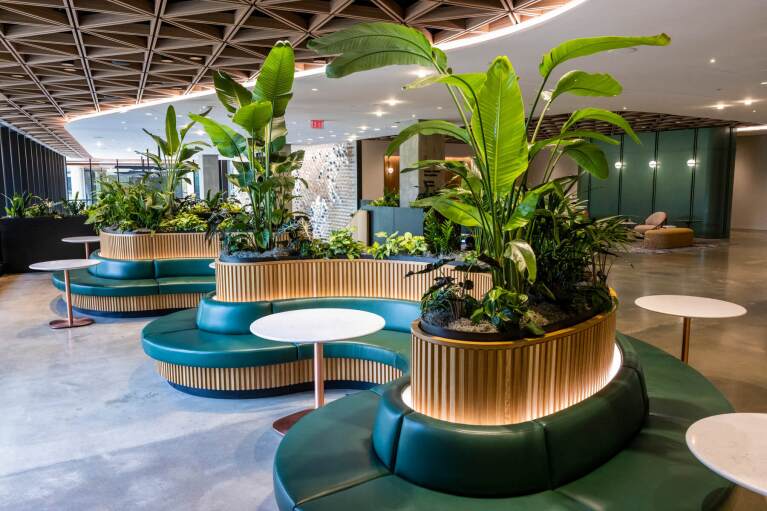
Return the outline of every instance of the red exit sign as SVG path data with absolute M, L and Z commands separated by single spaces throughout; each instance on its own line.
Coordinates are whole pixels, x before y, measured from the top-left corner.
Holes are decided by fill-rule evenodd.
M 311 128 L 316 129 L 323 129 L 324 127 L 324 120 L 320 120 L 317 119 L 309 121 L 311 122 Z

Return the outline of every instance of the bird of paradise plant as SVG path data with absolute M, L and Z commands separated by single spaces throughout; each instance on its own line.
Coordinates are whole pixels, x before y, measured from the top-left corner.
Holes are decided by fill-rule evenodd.
M 520 322 L 527 302 L 526 292 L 536 278 L 536 257 L 529 243 L 530 223 L 536 214 L 539 201 L 550 193 L 562 194 L 570 178 L 551 179 L 553 170 L 561 157 L 571 158 L 585 171 L 599 178 L 606 178 L 609 171 L 605 156 L 594 141 L 615 142 L 596 131 L 579 129 L 579 122 L 586 120 L 600 121 L 616 126 L 638 141 L 629 124 L 618 114 L 600 108 L 585 108 L 574 111 L 556 136 L 540 139 L 542 122 L 554 102 L 565 94 L 581 96 L 616 96 L 622 92 L 622 86 L 609 74 L 570 71 L 561 76 L 553 88 L 545 89 L 557 66 L 573 59 L 615 49 L 641 45 L 662 46 L 669 44 L 670 38 L 665 34 L 643 37 L 595 37 L 571 40 L 557 46 L 543 56 L 539 66 L 542 82 L 530 111 L 526 114 L 518 77 L 507 56 L 496 57 L 485 72 L 454 74 L 448 64 L 447 56 L 416 29 L 390 23 L 371 23 L 358 25 L 311 41 L 308 47 L 323 55 L 335 56 L 326 68 L 327 77 L 335 78 L 392 65 L 417 65 L 432 69 L 434 73 L 405 86 L 409 90 L 436 84 L 445 85 L 456 107 L 460 123 L 437 120 L 420 121 L 404 129 L 389 145 L 387 154 L 391 155 L 405 141 L 414 135 L 444 135 L 468 144 L 473 152 L 473 167 L 458 161 L 429 160 L 417 162 L 409 171 L 434 167 L 455 176 L 458 185 L 443 189 L 438 195 L 417 201 L 416 205 L 432 207 L 448 219 L 474 231 L 479 259 L 488 265 L 492 274 L 493 288 L 485 297 L 487 304 L 472 319 L 495 315 L 499 309 L 511 309 L 514 314 L 503 313 L 503 323 Z M 547 152 L 548 156 L 542 183 L 533 186 L 528 179 L 528 170 L 533 159 Z

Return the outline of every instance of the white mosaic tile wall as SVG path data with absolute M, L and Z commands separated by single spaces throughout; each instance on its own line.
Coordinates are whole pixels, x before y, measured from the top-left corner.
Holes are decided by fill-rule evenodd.
M 303 149 L 305 153 L 303 165 L 297 174 L 307 182 L 308 187 L 298 181 L 295 191 L 299 198 L 293 200 L 293 209 L 307 214 L 311 220 L 315 236 L 327 239 L 330 232 L 347 226 L 353 213 L 357 210 L 357 163 L 356 144 L 352 142 L 340 144 L 328 144 L 305 146 L 291 146 L 292 151 Z

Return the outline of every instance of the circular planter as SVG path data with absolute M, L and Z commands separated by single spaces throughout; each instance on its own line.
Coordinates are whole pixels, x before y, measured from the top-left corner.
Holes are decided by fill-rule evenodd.
M 542 337 L 499 341 L 485 341 L 458 339 L 430 335 L 422 329 L 419 321 L 414 321 L 411 327 L 411 361 L 413 408 L 424 415 L 455 423 L 486 425 L 503 425 L 527 421 L 556 412 L 577 403 L 599 391 L 608 381 L 614 356 L 616 306 L 613 309 L 574 326 L 547 333 Z
M 183 233 L 121 233 L 105 231 L 100 231 L 100 254 L 105 258 L 123 260 L 157 259 L 192 258 L 216 258 L 219 253 L 219 245 L 218 236 L 208 240 L 205 232 Z

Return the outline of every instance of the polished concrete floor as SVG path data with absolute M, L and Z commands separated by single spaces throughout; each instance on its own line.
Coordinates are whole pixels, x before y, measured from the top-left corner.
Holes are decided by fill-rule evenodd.
M 0 328 L 3 350 L 0 359 L 0 510 L 238 510 L 243 509 L 274 510 L 271 477 L 272 460 L 280 438 L 269 427 L 274 419 L 311 405 L 310 393 L 256 400 L 217 400 L 187 396 L 172 389 L 157 374 L 139 346 L 139 331 L 148 319 L 100 319 L 92 326 L 70 330 L 50 331 L 46 321 L 63 314 L 63 305 L 45 273 L 0 277 Z M 632 304 L 636 297 L 649 294 L 691 294 L 715 297 L 743 304 L 750 312 L 744 318 L 693 321 L 691 363 L 723 391 L 738 410 L 767 413 L 767 233 L 736 232 L 730 242 L 661 254 L 631 253 L 613 266 L 612 283 L 620 295 L 619 329 L 678 355 L 682 320 L 640 310 Z M 753 493 L 737 489 L 726 508 L 740 510 L 767 510 L 767 500 Z M 335 390 L 330 397 L 344 395 Z

